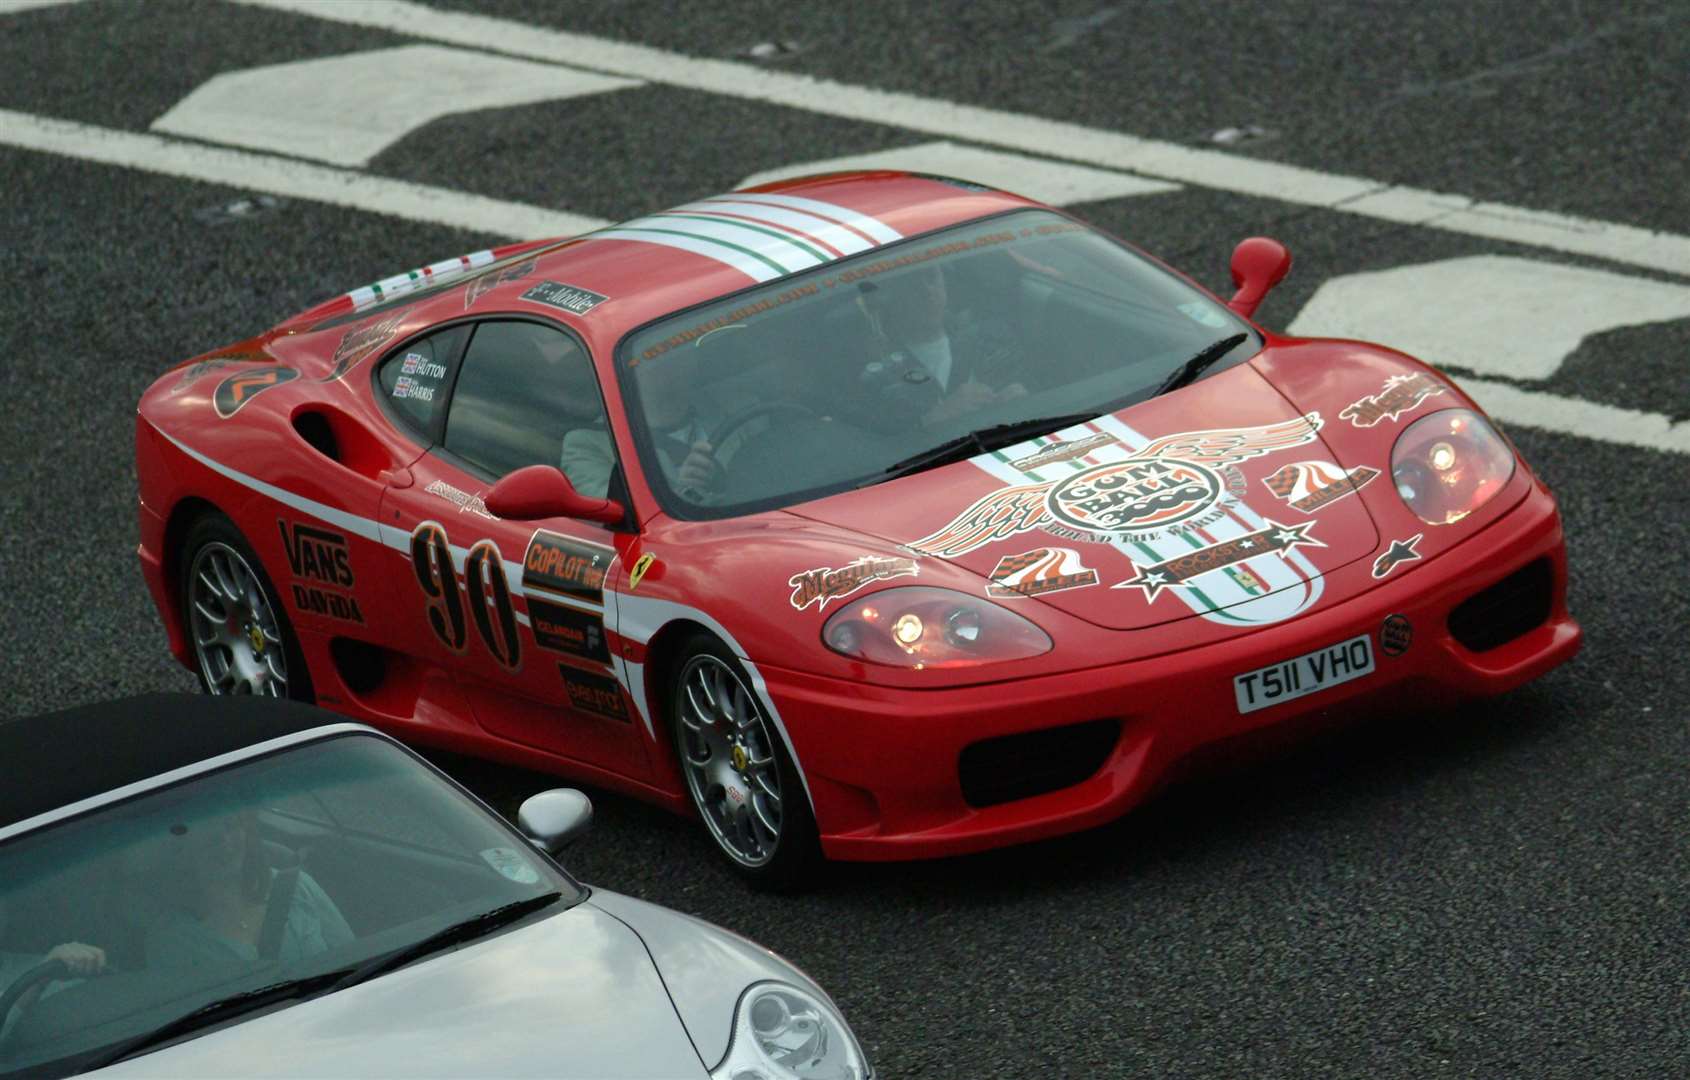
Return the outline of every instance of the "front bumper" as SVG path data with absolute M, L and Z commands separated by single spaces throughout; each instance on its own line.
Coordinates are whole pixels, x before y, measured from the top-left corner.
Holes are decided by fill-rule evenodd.
M 933 690 L 886 688 L 834 680 L 760 663 L 759 668 L 800 757 L 827 857 L 846 860 L 896 860 L 959 854 L 1069 833 L 1111 821 L 1148 797 L 1174 765 L 1201 747 L 1293 721 L 1375 711 L 1407 701 L 1422 709 L 1506 692 L 1569 660 L 1579 648 L 1582 632 L 1567 610 L 1565 548 L 1559 516 L 1549 493 L 1535 486 L 1523 503 L 1461 545 L 1357 595 L 1272 627 L 1184 652 L 1013 682 Z M 1120 735 L 1096 772 L 1072 786 L 996 805 L 972 806 L 964 796 L 958 761 L 964 748 L 977 741 L 1101 719 L 1120 719 Z M 1372 638 L 1376 668 L 1373 674 L 1282 704 L 1240 715 L 1232 677 L 1362 634 Z M 1449 613 L 1464 601 L 1542 559 L 1551 569 L 1547 618 L 1506 643 L 1475 653 L 1449 632 Z M 1381 624 L 1390 615 L 1406 616 L 1413 628 L 1413 642 L 1402 655 L 1388 656 L 1380 646 Z

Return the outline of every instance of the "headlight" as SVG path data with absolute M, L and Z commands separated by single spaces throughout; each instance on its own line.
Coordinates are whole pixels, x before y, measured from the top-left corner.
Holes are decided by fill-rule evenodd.
M 1433 525 L 1452 524 L 1474 512 L 1498 494 L 1513 475 L 1517 459 L 1507 444 L 1483 417 L 1469 409 L 1447 409 L 1424 416 L 1408 425 L 1397 439 L 1392 455 L 1392 474 L 1398 493 L 1408 507 L 1423 520 Z
M 754 985 L 742 995 L 737 1008 L 727 1055 L 711 1074 L 713 1080 L 862 1080 L 869 1075 L 868 1064 L 843 1018 L 829 1005 L 806 992 L 786 984 L 769 982 Z
M 914 669 L 963 667 L 1040 655 L 1052 648 L 1051 639 L 1031 621 L 994 603 L 953 590 L 924 586 L 908 586 L 882 590 L 852 603 L 835 613 L 823 626 L 822 637 L 828 648 L 851 658 Z

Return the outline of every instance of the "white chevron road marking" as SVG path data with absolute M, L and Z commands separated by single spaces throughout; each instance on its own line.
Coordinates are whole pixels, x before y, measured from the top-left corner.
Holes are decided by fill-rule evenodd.
M 1159 179 L 1561 251 L 1690 276 L 1690 237 L 1586 218 L 1550 213 L 1299 167 L 998 110 L 858 86 L 720 60 L 690 57 L 647 46 L 543 28 L 489 16 L 438 10 L 404 0 L 234 0 L 241 3 L 680 87 L 1130 172 Z
M 153 131 L 350 166 L 363 165 L 411 131 L 447 115 L 580 97 L 636 87 L 639 81 L 432 45 L 410 45 L 224 72 L 203 83 L 151 125 Z

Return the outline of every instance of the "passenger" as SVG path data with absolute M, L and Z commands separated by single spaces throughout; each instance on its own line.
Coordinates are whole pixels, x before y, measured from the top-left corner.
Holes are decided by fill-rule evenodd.
M 278 871 L 269 866 L 252 810 L 233 809 L 188 823 L 172 825 L 170 832 L 182 842 L 178 864 L 186 894 L 146 935 L 145 950 L 149 966 L 208 966 L 232 962 L 257 963 L 267 947 L 275 958 L 287 964 L 352 941 L 352 931 L 332 901 L 310 875 L 302 870 Z M 292 891 L 276 926 L 265 926 L 278 887 Z
M 878 425 L 935 426 L 987 406 L 1024 397 L 1027 389 L 1019 382 L 1008 382 L 996 388 L 989 384 L 998 368 L 1017 359 L 1017 347 L 1007 327 L 1002 322 L 960 318 L 949 310 L 946 276 L 938 266 L 927 266 L 878 282 L 865 282 L 861 287 L 861 303 L 873 330 L 877 355 L 862 368 L 859 381 L 868 394 L 867 408 L 878 418 Z

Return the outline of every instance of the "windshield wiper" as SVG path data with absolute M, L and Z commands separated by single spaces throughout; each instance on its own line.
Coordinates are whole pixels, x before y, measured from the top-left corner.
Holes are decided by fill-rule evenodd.
M 335 985 L 353 969 L 344 969 L 271 984 L 216 1000 L 151 1030 L 120 1043 L 94 1058 L 78 1063 L 78 1071 L 95 1071 L 196 1030 L 218 1024 L 240 1015 L 283 1001 L 307 997 Z
M 479 937 L 554 903 L 562 898 L 562 893 L 554 891 L 500 906 L 484 913 L 448 926 L 410 945 L 376 957 L 342 974 L 332 989 L 339 990 L 374 978 L 455 944 Z
M 864 487 L 940 465 L 974 456 L 1098 416 L 1099 410 L 1059 416 L 1047 417 L 996 425 L 969 432 L 888 466 L 883 472 L 857 485 Z
M 1195 380 L 1202 372 L 1250 337 L 1247 333 L 1239 333 L 1214 342 L 1193 356 L 1167 377 L 1149 397 L 1156 397 L 1180 388 Z

